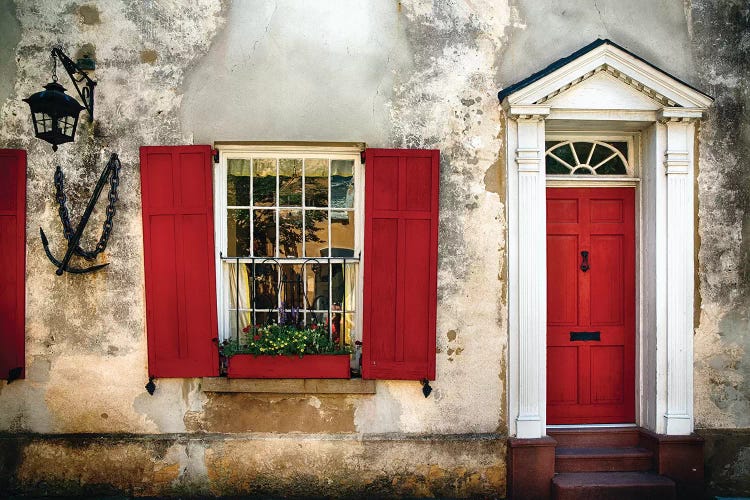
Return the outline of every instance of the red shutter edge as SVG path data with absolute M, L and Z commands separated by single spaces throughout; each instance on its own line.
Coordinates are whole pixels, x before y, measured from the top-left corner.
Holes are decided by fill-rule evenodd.
M 20 258 L 20 262 L 16 269 L 16 316 L 17 320 L 14 331 L 10 332 L 10 336 L 7 345 L 0 345 L 0 349 L 7 349 L 15 354 L 15 362 L 11 362 L 11 366 L 3 367 L 4 373 L 0 373 L 0 379 L 7 379 L 9 384 L 12 380 L 25 378 L 25 267 L 26 261 L 25 257 L 26 241 L 26 177 L 27 155 L 25 150 L 17 149 L 0 149 L 0 156 L 10 157 L 13 161 L 18 172 L 15 189 L 16 201 L 16 214 L 17 220 L 15 240 L 17 254 Z

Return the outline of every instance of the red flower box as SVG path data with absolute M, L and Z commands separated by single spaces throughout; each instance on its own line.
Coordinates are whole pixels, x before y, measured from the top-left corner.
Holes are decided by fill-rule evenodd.
M 341 378 L 346 379 L 350 378 L 350 354 L 336 355 L 313 354 L 301 356 L 271 355 L 236 354 L 228 358 L 228 366 L 227 377 L 232 378 Z

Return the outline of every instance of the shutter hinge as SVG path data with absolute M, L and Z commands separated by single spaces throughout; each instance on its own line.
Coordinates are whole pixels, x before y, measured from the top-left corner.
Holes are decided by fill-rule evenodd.
M 360 153 L 361 164 L 365 164 L 366 156 L 366 150 L 362 150 Z
M 154 381 L 155 377 L 151 376 L 149 377 L 149 381 L 145 386 L 145 388 L 149 394 L 149 395 L 153 396 L 154 393 L 156 388 Z
M 425 398 L 429 397 L 433 389 L 432 388 L 429 383 L 429 381 L 427 378 L 423 378 L 420 382 L 422 386 L 422 392 Z
M 10 369 L 8 373 L 7 383 L 9 384 L 15 380 L 20 379 L 23 369 L 22 367 L 16 367 L 11 369 Z
M 216 149 L 212 149 L 211 152 L 214 164 L 215 163 L 219 163 L 219 151 Z

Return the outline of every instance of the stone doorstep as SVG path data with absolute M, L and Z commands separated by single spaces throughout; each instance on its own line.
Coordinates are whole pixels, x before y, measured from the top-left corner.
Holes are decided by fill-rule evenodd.
M 567 473 L 557 474 L 552 481 L 552 497 L 556 500 L 667 500 L 676 499 L 676 486 L 673 480 L 653 473 L 645 472 L 582 472 L 578 473 Z
M 555 457 L 555 471 L 559 473 L 574 472 L 636 471 L 647 471 L 653 469 L 653 453 L 647 449 L 635 447 L 597 447 L 565 448 L 557 446 Z

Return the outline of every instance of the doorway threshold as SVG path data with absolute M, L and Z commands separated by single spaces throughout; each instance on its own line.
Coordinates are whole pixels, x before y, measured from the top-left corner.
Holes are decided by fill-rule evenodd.
M 612 428 L 636 428 L 638 424 L 632 423 L 617 423 L 615 424 L 561 424 L 547 425 L 546 428 L 554 430 L 573 429 L 589 429 Z

